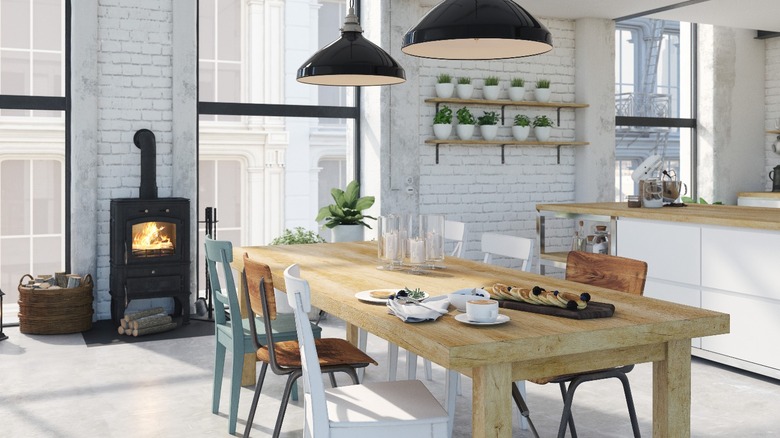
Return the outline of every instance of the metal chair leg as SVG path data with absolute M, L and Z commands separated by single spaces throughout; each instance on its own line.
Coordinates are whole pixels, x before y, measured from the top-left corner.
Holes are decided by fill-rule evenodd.
M 535 438 L 539 438 L 538 433 L 530 417 L 530 412 L 515 382 L 512 382 L 512 396 L 520 412 L 521 416 L 527 420 L 529 427 Z
M 273 438 L 278 438 L 280 434 L 283 421 L 290 396 L 291 388 L 295 384 L 297 379 L 302 375 L 302 370 L 296 370 L 289 375 L 281 401 L 281 406 L 277 418 L 273 433 Z
M 328 373 L 330 382 L 333 389 L 337 387 L 337 383 L 333 372 L 329 372 L 331 373 Z
M 633 432 L 635 438 L 640 438 L 641 434 L 640 433 L 639 426 L 632 395 L 629 382 L 627 376 L 624 374 L 619 374 L 615 376 L 621 381 L 624 389 L 624 392 Z
M 581 382 L 580 380 L 574 379 L 569 384 L 568 389 L 564 382 L 560 382 L 560 387 L 564 402 L 564 406 L 559 427 L 558 438 L 564 438 L 567 424 L 568 424 L 572 438 L 577 438 L 577 434 L 571 410 L 573 400 L 574 392 Z
M 252 402 L 247 420 L 243 437 L 248 438 L 249 436 L 258 403 L 268 365 L 267 363 L 263 362 L 261 368 L 257 381 Z

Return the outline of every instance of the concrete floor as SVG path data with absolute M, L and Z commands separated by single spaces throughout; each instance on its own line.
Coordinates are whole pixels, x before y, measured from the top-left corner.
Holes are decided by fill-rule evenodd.
M 81 334 L 47 336 L 23 335 L 15 328 L 6 328 L 7 340 L 0 342 L 0 437 L 46 437 L 204 437 L 227 436 L 227 409 L 229 378 L 225 378 L 219 416 L 211 413 L 214 337 L 203 337 L 86 348 Z M 771 407 L 780 405 L 780 382 L 694 359 L 692 373 L 692 437 L 757 437 L 780 436 L 780 419 Z M 631 431 L 620 386 L 617 382 L 606 381 L 583 384 L 576 393 L 574 411 L 580 437 L 629 437 Z M 528 400 L 534 421 L 542 437 L 555 436 L 562 406 L 557 386 L 528 384 Z M 285 379 L 269 372 L 252 432 L 255 437 L 270 436 Z M 651 364 L 641 364 L 630 375 L 643 436 L 651 437 Z M 463 378 L 463 396 L 458 399 L 454 437 L 470 437 L 471 380 Z M 386 379 L 386 342 L 370 335 L 368 351 L 381 365 L 369 368 L 367 380 Z M 302 404 L 292 401 L 285 419 L 283 437 L 301 437 Z M 252 394 L 252 388 L 243 388 L 239 410 L 239 434 L 243 431 Z M 435 365 L 433 381 L 425 381 L 432 392 L 443 402 L 443 370 Z M 332 317 L 323 321 L 323 335 L 343 337 L 343 323 Z M 515 426 L 513 437 L 527 437 L 531 434 Z M 398 369 L 405 370 L 403 355 Z M 423 376 L 421 360 L 418 377 Z

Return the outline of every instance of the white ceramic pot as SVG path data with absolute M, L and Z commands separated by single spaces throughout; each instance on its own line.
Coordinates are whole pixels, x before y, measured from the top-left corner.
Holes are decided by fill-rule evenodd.
M 475 125 L 465 124 L 457 124 L 456 127 L 456 133 L 459 139 L 464 140 L 469 140 L 473 137 L 474 129 Z
M 448 98 L 452 97 L 454 90 L 454 83 L 438 83 L 434 85 L 437 97 L 442 98 Z
M 456 89 L 456 91 L 458 98 L 463 99 L 470 99 L 472 95 L 473 91 L 473 85 L 471 84 L 457 84 Z
M 364 226 L 359 224 L 356 225 L 339 225 L 331 229 L 331 240 L 333 243 L 340 242 L 364 241 Z
M 548 140 L 550 136 L 552 127 L 548 126 L 543 126 L 545 127 L 534 127 L 534 133 L 537 140 L 537 141 L 544 142 L 548 141 Z
M 520 141 L 525 141 L 530 133 L 530 126 L 521 126 L 514 125 L 512 128 L 512 133 L 515 140 Z
M 496 138 L 498 127 L 498 125 L 480 125 L 480 133 L 484 140 L 492 140 Z
M 452 131 L 452 124 L 434 124 L 433 129 L 435 137 L 440 140 L 444 140 L 448 138 Z
M 515 101 L 515 102 L 524 100 L 525 92 L 525 88 L 523 87 L 510 87 L 508 91 L 510 101 Z
M 487 100 L 497 100 L 500 92 L 500 86 L 496 85 L 494 86 L 484 86 L 483 89 L 483 98 Z
M 547 88 L 537 88 L 535 89 L 534 90 L 534 96 L 536 101 L 541 102 L 549 102 L 551 94 L 551 89 Z

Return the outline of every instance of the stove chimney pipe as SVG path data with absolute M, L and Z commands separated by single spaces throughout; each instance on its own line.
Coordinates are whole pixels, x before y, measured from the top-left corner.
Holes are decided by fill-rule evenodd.
M 139 199 L 157 199 L 156 172 L 156 142 L 154 133 L 147 129 L 140 129 L 135 134 L 133 140 L 134 144 L 141 150 L 141 177 L 139 195 Z

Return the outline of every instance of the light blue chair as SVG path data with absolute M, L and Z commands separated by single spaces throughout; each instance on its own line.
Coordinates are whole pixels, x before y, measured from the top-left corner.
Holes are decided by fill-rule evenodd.
M 233 260 L 233 251 L 231 242 L 214 240 L 207 236 L 205 243 L 205 250 L 208 273 L 215 305 L 215 330 L 216 344 L 212 412 L 218 414 L 224 369 L 225 357 L 228 350 L 232 352 L 231 393 L 228 420 L 228 432 L 233 435 L 236 431 L 238 406 L 240 393 L 244 355 L 249 354 L 255 355 L 256 351 L 247 318 L 240 319 L 238 295 L 230 264 Z M 297 340 L 294 316 L 290 314 L 279 314 L 271 325 L 275 341 Z M 265 324 L 261 322 L 257 327 L 257 337 L 259 344 L 268 345 L 265 328 Z M 313 325 L 312 329 L 316 338 L 320 338 L 321 328 Z M 294 386 L 291 395 L 294 401 L 298 399 L 297 386 Z M 220 279 L 219 271 L 223 273 L 224 285 Z M 230 319 L 225 309 L 230 309 Z M 233 324 L 240 320 L 242 324 Z

